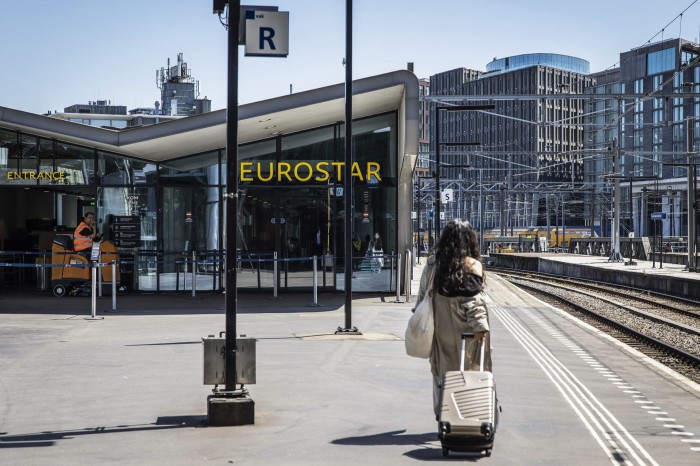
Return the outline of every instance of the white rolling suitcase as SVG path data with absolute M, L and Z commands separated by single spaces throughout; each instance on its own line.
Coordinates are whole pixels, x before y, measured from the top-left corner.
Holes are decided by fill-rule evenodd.
M 460 371 L 448 371 L 442 375 L 440 401 L 441 410 L 438 422 L 438 435 L 441 442 L 443 455 L 447 456 L 450 450 L 465 452 L 482 452 L 487 456 L 491 456 L 498 420 L 499 407 L 497 402 L 495 381 L 491 372 L 484 371 L 484 341 L 482 340 L 480 351 L 480 371 L 464 371 L 466 340 L 474 337 L 473 333 L 462 333 Z

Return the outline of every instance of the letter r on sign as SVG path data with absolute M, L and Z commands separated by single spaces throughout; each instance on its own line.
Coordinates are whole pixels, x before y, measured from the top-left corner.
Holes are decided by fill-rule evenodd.
M 270 27 L 260 27 L 259 32 L 259 49 L 264 51 L 265 47 L 264 42 L 267 42 L 271 50 L 277 50 L 272 39 L 274 37 L 275 33 L 274 29 Z

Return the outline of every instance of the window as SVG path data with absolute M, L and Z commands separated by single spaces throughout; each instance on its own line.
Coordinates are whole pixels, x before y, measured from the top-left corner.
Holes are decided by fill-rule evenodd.
M 647 56 L 647 75 L 657 74 L 666 71 L 671 70 L 675 68 L 675 48 L 668 48 L 655 52 L 649 53 Z

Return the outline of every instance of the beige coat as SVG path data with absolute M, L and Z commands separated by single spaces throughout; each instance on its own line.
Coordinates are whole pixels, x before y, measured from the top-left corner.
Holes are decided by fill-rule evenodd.
M 472 297 L 446 297 L 434 292 L 433 301 L 435 332 L 432 354 L 430 358 L 431 372 L 435 378 L 439 379 L 444 372 L 459 370 L 461 347 L 461 333 L 466 332 L 474 332 L 489 331 L 488 309 L 482 292 Z M 478 370 L 479 358 L 479 348 L 474 340 L 469 340 L 466 353 L 466 365 L 468 370 Z M 428 281 L 435 263 L 435 257 L 431 256 L 422 274 L 417 303 L 423 298 L 428 288 Z M 484 362 L 485 370 L 492 371 L 489 333 L 486 334 Z

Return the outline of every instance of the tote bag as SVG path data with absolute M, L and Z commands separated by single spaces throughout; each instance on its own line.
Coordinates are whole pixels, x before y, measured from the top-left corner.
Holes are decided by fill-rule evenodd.
M 428 358 L 431 356 L 434 334 L 434 317 L 431 293 L 435 267 L 434 265 L 429 278 L 429 285 L 423 298 L 416 308 L 409 320 L 405 335 L 405 341 L 406 353 L 410 356 L 420 358 Z

